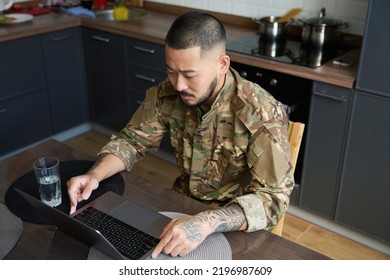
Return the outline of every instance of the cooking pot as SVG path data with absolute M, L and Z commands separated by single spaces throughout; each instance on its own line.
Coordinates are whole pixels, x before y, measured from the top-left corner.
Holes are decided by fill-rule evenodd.
M 277 22 L 280 17 L 272 16 L 267 16 L 269 17 L 264 17 L 259 19 L 255 19 L 255 20 L 259 25 L 258 34 L 260 34 L 260 38 L 264 41 L 271 42 L 277 41 L 282 42 L 286 41 L 286 28 L 289 23 L 288 21 L 286 22 Z
M 259 24 L 258 34 L 260 35 L 259 42 L 259 46 L 258 50 L 259 54 L 271 57 L 281 56 L 284 52 L 287 39 L 287 25 L 290 24 L 290 21 L 284 22 L 277 22 L 282 17 L 273 16 L 269 16 L 254 20 Z
M 325 17 L 325 8 L 322 8 L 319 17 L 315 17 L 303 20 L 299 20 L 302 24 L 302 45 L 308 48 L 321 49 L 325 50 L 329 48 L 333 48 L 337 47 L 340 30 L 348 27 L 348 23 L 333 19 Z

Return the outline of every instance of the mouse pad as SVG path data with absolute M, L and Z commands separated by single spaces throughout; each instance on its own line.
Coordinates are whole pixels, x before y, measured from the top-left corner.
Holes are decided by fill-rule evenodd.
M 36 181 L 34 170 L 32 170 L 19 178 L 10 186 L 5 195 L 5 203 L 11 212 L 25 221 L 40 224 L 51 224 L 51 222 L 42 215 L 22 197 L 15 191 L 15 187 L 39 199 L 40 199 L 37 182 Z M 70 207 L 70 203 L 67 191 L 67 181 L 72 177 L 86 173 L 93 165 L 95 161 L 81 160 L 73 160 L 71 161 L 60 161 L 61 188 L 62 190 L 62 203 L 55 208 L 65 213 L 69 214 Z M 78 203 L 77 208 L 80 208 L 90 201 L 95 199 L 106 192 L 111 191 L 116 193 L 122 195 L 124 191 L 124 181 L 122 176 L 118 173 L 109 178 L 100 182 L 98 189 L 93 191 L 89 199 Z

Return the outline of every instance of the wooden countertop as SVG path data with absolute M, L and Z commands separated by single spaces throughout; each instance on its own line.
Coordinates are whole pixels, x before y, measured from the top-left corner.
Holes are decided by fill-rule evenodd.
M 149 14 L 142 19 L 126 22 L 122 22 L 92 19 L 84 17 L 77 17 L 54 13 L 34 17 L 32 21 L 15 25 L 0 25 L 0 42 L 2 42 L 53 31 L 82 25 L 88 27 L 125 36 L 148 41 L 159 44 L 164 44 L 164 39 L 167 31 L 173 21 L 177 16 L 175 13 L 161 12 L 154 10 L 149 10 Z M 334 65 L 329 62 L 317 68 L 312 68 L 301 66 L 288 64 L 266 59 L 249 56 L 232 52 L 227 52 L 233 61 L 270 70 L 301 77 L 312 80 L 331 84 L 347 88 L 353 88 L 358 66 L 357 64 L 348 68 Z M 257 30 L 252 28 L 234 25 L 230 23 L 225 23 L 228 40 L 233 40 L 256 33 Z

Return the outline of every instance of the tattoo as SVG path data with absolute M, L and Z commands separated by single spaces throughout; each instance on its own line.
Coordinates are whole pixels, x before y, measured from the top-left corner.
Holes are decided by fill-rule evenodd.
M 236 231 L 240 229 L 244 224 L 246 220 L 245 216 L 241 208 L 237 204 L 233 204 L 227 207 L 215 210 L 211 210 L 203 212 L 195 216 L 191 219 L 183 221 L 181 225 L 182 230 L 186 231 L 187 240 L 194 242 L 199 241 L 205 238 L 202 233 L 202 225 L 207 224 L 211 228 L 213 232 L 221 232 Z
M 214 213 L 215 216 L 216 214 L 218 221 L 219 219 L 219 223 L 215 229 L 214 232 L 221 232 L 236 231 L 240 229 L 244 224 L 246 221 L 245 215 L 244 215 L 243 211 L 240 206 L 236 204 L 232 204 L 232 205 L 220 209 L 216 211 L 209 211 Z
M 194 223 L 194 221 L 184 220 L 181 225 L 181 228 L 185 231 L 187 239 L 188 240 L 192 242 L 196 242 L 201 240 L 204 238 L 202 234 L 201 233 L 201 226 L 200 226 L 202 222 L 201 219 L 198 218 Z

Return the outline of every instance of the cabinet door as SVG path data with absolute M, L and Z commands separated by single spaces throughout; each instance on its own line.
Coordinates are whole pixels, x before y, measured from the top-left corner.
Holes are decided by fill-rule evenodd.
M 52 133 L 50 112 L 48 98 L 46 90 L 38 91 L 12 98 L 0 101 L 0 126 L 1 130 L 0 145 L 0 156 L 4 155 L 11 151 L 40 140 L 50 136 Z
M 390 81 L 389 77 L 390 69 L 390 57 L 389 53 L 390 37 L 388 32 L 390 24 L 390 6 L 388 0 L 371 0 L 369 3 L 368 11 L 365 28 L 364 37 L 361 54 L 362 52 L 356 84 L 356 88 L 363 91 L 383 94 L 390 97 Z
M 167 77 L 166 73 L 165 58 L 165 50 L 164 46 L 151 43 L 140 40 L 128 38 L 126 41 L 127 81 L 129 109 L 129 116 L 133 115 L 136 110 L 144 99 L 145 94 L 147 89 L 157 85 Z M 160 145 L 160 151 L 163 151 L 169 154 L 174 154 L 170 142 L 169 135 L 165 135 Z
M 46 87 L 45 82 L 45 75 L 42 55 L 39 37 L 36 36 L 0 43 L 0 100 L 34 91 L 43 89 Z
M 126 91 L 125 69 L 124 46 L 124 37 L 113 34 L 86 28 L 84 33 L 85 53 L 87 69 L 87 81 L 92 113 L 92 121 L 109 129 L 117 131 L 124 127 L 128 121 Z
M 75 28 L 49 33 L 41 36 L 47 79 L 47 85 L 49 94 L 54 133 L 57 133 L 89 121 L 89 112 L 87 94 L 85 88 L 85 79 L 84 62 L 82 46 L 82 39 L 80 35 L 80 29 Z
M 314 83 L 314 87 L 310 110 L 309 121 L 309 125 L 306 127 L 307 133 L 301 185 L 300 205 L 301 207 L 330 218 L 334 218 L 334 211 L 338 189 L 338 185 L 342 158 L 343 154 L 350 100 L 352 94 L 351 90 L 331 85 L 319 83 Z
M 353 108 L 351 123 L 346 151 L 343 174 L 340 186 L 340 191 L 337 208 L 336 217 L 336 221 L 385 241 L 390 242 L 390 185 L 388 177 L 390 162 L 389 142 L 390 136 L 390 98 L 386 98 L 372 95 L 361 92 L 356 92 Z

